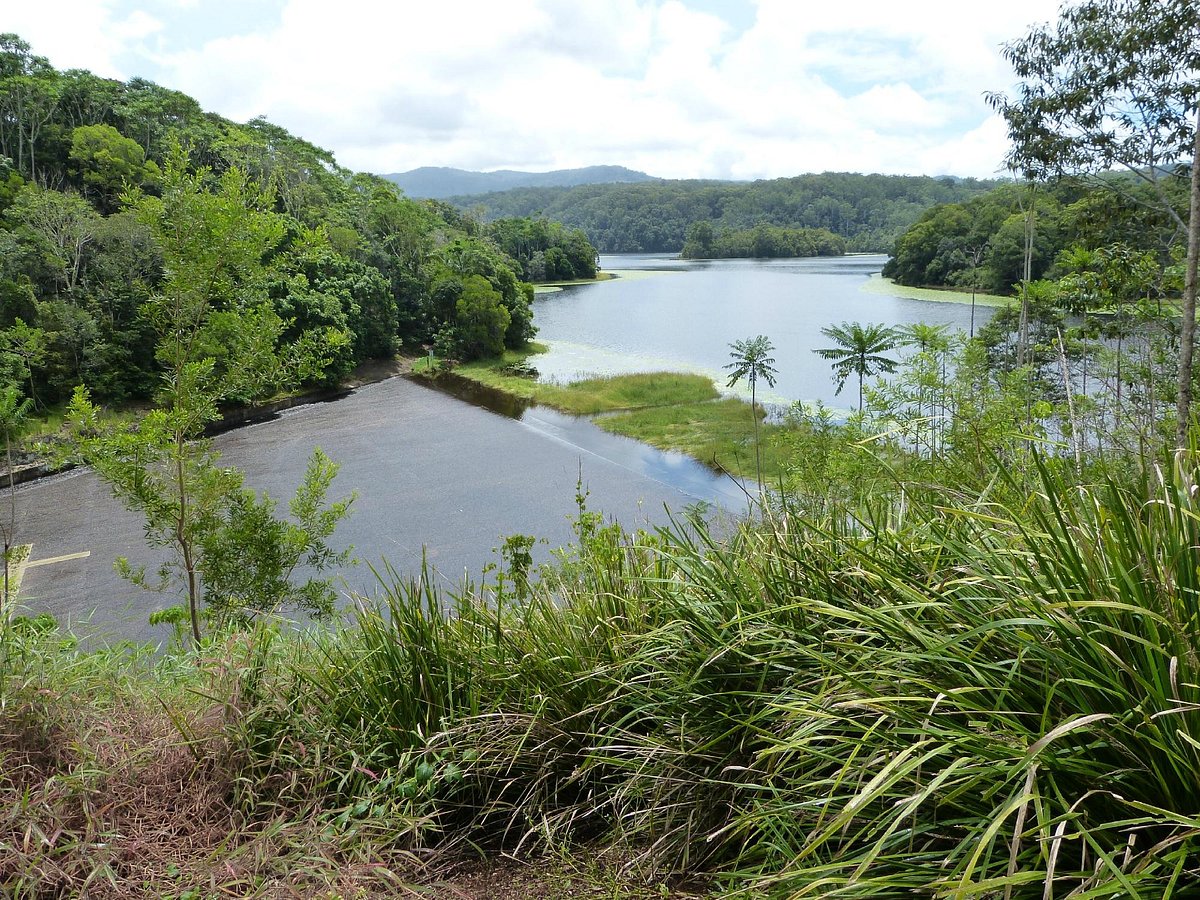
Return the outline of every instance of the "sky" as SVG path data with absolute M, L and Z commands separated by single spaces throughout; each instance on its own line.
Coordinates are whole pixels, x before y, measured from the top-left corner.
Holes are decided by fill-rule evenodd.
M 424 166 L 539 171 L 595 165 L 622 165 L 665 178 L 758 179 L 827 171 L 991 177 L 1001 173 L 1007 146 L 1003 124 L 984 101 L 986 91 L 1011 91 L 1013 76 L 1001 53 L 1001 45 L 1058 16 L 1058 0 L 1007 0 L 998 4 L 956 0 L 427 0 L 56 0 L 40 4 L 3 0 L 0 32 L 16 32 L 59 69 L 80 68 L 124 80 L 138 75 L 195 97 L 203 107 L 240 123 L 259 115 L 334 153 L 344 167 L 383 174 Z

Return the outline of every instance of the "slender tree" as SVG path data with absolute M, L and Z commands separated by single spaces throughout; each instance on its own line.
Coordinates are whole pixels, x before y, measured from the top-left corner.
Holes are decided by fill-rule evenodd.
M 238 619 L 244 610 L 269 611 L 281 604 L 297 605 L 319 614 L 332 612 L 334 592 L 319 578 L 293 590 L 290 577 L 302 563 L 317 571 L 338 559 L 324 544 L 337 520 L 347 513 L 349 500 L 326 506 L 325 493 L 337 468 L 316 451 L 292 509 L 296 528 L 276 519 L 274 502 L 246 491 L 240 471 L 220 466 L 218 454 L 204 437 L 205 427 L 218 418 L 218 403 L 231 398 L 250 402 L 275 393 L 297 367 L 277 345 L 284 326 L 264 295 L 265 258 L 278 246 L 286 231 L 278 216 L 269 211 L 269 197 L 237 168 L 228 170 L 209 187 L 211 172 L 190 170 L 187 155 L 176 146 L 165 167 L 162 198 L 130 196 L 135 212 L 156 238 L 163 260 L 163 279 L 143 311 L 156 333 L 156 357 L 163 370 L 157 406 L 130 429 L 105 428 L 85 388 L 78 388 L 67 412 L 74 431 L 73 454 L 94 468 L 126 506 L 145 515 L 147 542 L 170 552 L 169 560 L 159 570 L 159 589 L 173 587 L 176 572 L 185 590 L 185 618 L 196 646 L 202 641 L 202 614 Z M 145 570 L 122 564 L 121 572 L 136 584 L 154 587 Z
M 849 376 L 854 373 L 858 378 L 858 407 L 860 414 L 863 409 L 863 387 L 865 378 L 878 373 L 890 373 L 895 371 L 899 361 L 881 355 L 895 348 L 900 340 L 895 329 L 878 323 L 861 324 L 844 322 L 840 325 L 821 328 L 822 333 L 836 343 L 837 347 L 817 349 L 813 351 L 824 358 L 833 361 L 833 370 L 837 385 L 836 393 L 840 394 Z
M 925 371 L 925 376 L 919 376 L 917 383 L 917 399 L 918 421 L 916 428 L 916 445 L 920 448 L 921 420 L 927 421 L 929 434 L 928 449 L 933 456 L 937 451 L 946 415 L 947 373 L 947 361 L 950 354 L 951 340 L 948 334 L 949 326 L 917 322 L 896 328 L 897 341 L 903 346 L 915 348 L 917 357 L 923 358 L 913 366 L 916 372 Z
M 761 485 L 762 479 L 759 422 L 756 403 L 756 386 L 759 379 L 764 380 L 772 388 L 776 383 L 777 371 L 774 367 L 775 359 L 769 355 L 775 350 L 767 336 L 759 335 L 753 338 L 733 342 L 730 346 L 732 361 L 723 367 L 731 371 L 726 385 L 732 387 L 738 380 L 745 379 L 750 385 L 752 397 L 752 410 L 755 432 L 756 468 L 757 478 Z
M 1188 250 L 1182 309 L 1181 339 L 1177 375 L 1176 446 L 1186 446 L 1191 417 L 1197 267 L 1200 254 L 1200 5 L 1193 0 L 1089 0 L 1063 8 L 1057 25 L 1034 28 L 1025 38 L 1007 45 L 1004 52 L 1022 82 L 1014 99 L 998 93 L 988 98 L 1006 119 L 1012 144 L 1009 163 L 1026 177 L 1041 178 L 1064 174 L 1102 174 L 1118 168 L 1149 184 L 1160 206 L 1186 236 Z M 1187 212 L 1177 209 L 1164 182 L 1190 175 L 1190 198 Z M 1121 179 L 1104 178 L 1100 184 L 1122 191 Z

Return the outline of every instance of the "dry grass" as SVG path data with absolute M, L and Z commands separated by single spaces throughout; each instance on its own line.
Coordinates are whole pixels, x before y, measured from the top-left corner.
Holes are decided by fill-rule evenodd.
M 52 676 L 0 695 L 0 895 L 16 898 L 136 898 L 392 896 L 406 883 L 390 864 L 393 855 L 381 850 L 373 859 L 325 841 L 316 821 L 259 817 L 238 807 L 225 736 L 226 705 L 204 700 L 199 694 L 185 711 L 168 714 L 164 704 L 180 701 L 175 691 L 161 704 L 143 682 L 141 694 L 126 693 L 126 684 L 107 697 L 88 696 L 97 686 L 87 681 L 56 688 Z
M 166 715 L 128 707 L 115 709 L 107 721 L 91 720 L 85 707 L 82 718 L 71 722 L 67 715 L 76 703 L 45 691 L 38 706 L 28 706 L 4 720 L 0 806 L 6 811 L 0 822 L 0 882 L 16 896 L 89 896 L 93 897 L 170 896 L 183 884 L 216 880 L 207 861 L 214 850 L 240 829 L 227 801 L 229 786 L 211 755 L 194 756 Z
M 143 673 L 140 678 L 80 676 L 53 664 L 35 677 L 0 679 L 0 896 L 15 898 L 174 898 L 178 900 L 225 897 L 284 898 L 518 898 L 683 897 L 622 872 L 614 863 L 590 856 L 522 862 L 512 857 L 485 859 L 456 850 L 418 855 L 394 835 L 375 840 L 361 827 L 330 828 L 331 816 L 282 789 L 275 797 L 256 796 L 251 804 L 238 794 L 239 763 L 232 749 L 232 720 L 239 716 L 238 660 L 227 652 L 184 674 L 186 687 Z

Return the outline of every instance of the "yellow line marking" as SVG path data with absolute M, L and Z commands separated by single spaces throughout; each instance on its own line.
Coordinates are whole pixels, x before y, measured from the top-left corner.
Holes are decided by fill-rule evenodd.
M 90 557 L 90 551 L 83 551 L 34 561 L 26 562 L 25 569 L 61 562 Z
M 32 561 L 28 560 L 32 550 L 32 544 L 22 545 L 25 551 L 19 554 L 18 561 L 13 564 L 9 572 L 9 594 L 14 597 L 18 596 L 24 575 L 28 569 L 54 563 L 86 558 L 90 556 L 90 551 L 85 551 Z M 2 570 L 0 570 L 0 578 L 2 578 Z M 14 551 L 20 552 L 14 546 Z M 2 588 L 2 581 L 0 581 L 0 588 Z

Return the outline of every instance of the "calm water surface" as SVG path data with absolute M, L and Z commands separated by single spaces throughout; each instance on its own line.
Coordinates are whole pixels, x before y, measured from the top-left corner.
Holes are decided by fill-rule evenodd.
M 537 295 L 534 306 L 539 341 L 548 343 L 551 351 L 533 361 L 544 379 L 569 380 L 583 375 L 682 369 L 707 374 L 724 385 L 730 342 L 764 333 L 774 343 L 778 382 L 765 398 L 776 403 L 819 400 L 843 408 L 854 402 L 850 385 L 837 397 L 829 363 L 812 351 L 831 344 L 819 329 L 845 321 L 894 325 L 917 323 L 945 324 L 966 331 L 970 323 L 970 305 L 908 299 L 862 290 L 870 276 L 881 271 L 886 255 L 855 256 L 829 259 L 685 261 L 662 255 L 610 255 L 600 258 L 603 270 L 629 271 L 629 277 Z M 976 327 L 989 318 L 991 309 L 976 307 Z

